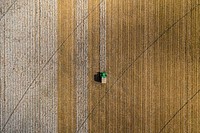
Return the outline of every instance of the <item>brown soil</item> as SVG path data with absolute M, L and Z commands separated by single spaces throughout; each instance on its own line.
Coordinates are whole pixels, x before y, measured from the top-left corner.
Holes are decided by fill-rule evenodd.
M 74 77 L 74 63 L 73 59 L 74 57 L 73 53 L 74 45 L 74 38 L 73 34 L 69 36 L 73 30 L 74 28 L 74 6 L 73 4 L 74 0 L 66 0 L 68 1 L 62 0 L 58 0 L 58 43 L 59 45 L 64 42 L 65 43 L 61 49 L 59 50 L 58 57 L 58 109 L 58 132 L 61 133 L 67 132 L 71 133 L 76 131 L 76 122 L 75 116 L 76 114 L 75 107 L 76 98 L 75 100 Z
M 163 0 L 159 1 L 153 0 L 135 0 L 106 0 L 107 12 L 107 68 L 108 76 L 107 83 L 104 85 L 94 81 L 94 76 L 99 70 L 99 7 L 89 16 L 89 53 L 88 96 L 89 132 L 94 133 L 108 132 L 111 133 L 115 132 L 120 133 L 128 132 L 132 133 L 149 132 L 198 132 L 200 123 L 199 112 L 200 107 L 198 94 L 195 95 L 199 88 L 200 78 L 200 62 L 199 58 L 200 52 L 200 44 L 199 40 L 200 30 L 200 6 L 195 6 L 199 1 L 178 0 L 174 1 L 170 0 Z M 73 52 L 73 35 L 66 43 L 65 47 L 63 47 L 59 54 L 59 110 L 59 132 L 75 132 L 76 128 L 75 93 L 73 77 L 74 75 Z M 73 0 L 66 1 L 60 0 L 59 4 L 59 42 L 62 42 L 67 35 L 73 31 L 74 25 L 74 9 Z M 99 2 L 99 0 L 89 0 L 89 13 Z

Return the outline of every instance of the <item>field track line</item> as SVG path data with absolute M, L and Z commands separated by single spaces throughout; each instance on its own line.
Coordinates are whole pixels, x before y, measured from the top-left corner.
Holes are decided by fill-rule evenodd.
M 15 0 L 8 8 L 2 15 L 0 18 L 0 22 L 8 12 L 18 0 Z

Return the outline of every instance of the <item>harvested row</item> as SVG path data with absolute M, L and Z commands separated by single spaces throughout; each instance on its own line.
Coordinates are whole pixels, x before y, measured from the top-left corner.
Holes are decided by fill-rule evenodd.
M 83 19 L 88 15 L 88 1 L 86 0 L 77 0 L 76 7 L 76 24 L 78 27 L 76 31 L 75 41 L 76 51 L 75 49 L 76 67 L 76 75 L 75 79 L 76 85 L 76 96 L 77 100 L 76 102 L 77 112 L 76 110 L 77 116 L 77 131 L 80 132 L 86 133 L 88 129 L 88 125 L 86 121 L 83 126 L 82 124 L 87 117 L 88 114 L 87 109 L 87 104 L 88 104 L 87 100 L 88 90 L 87 92 L 88 86 L 88 41 L 88 19 L 86 19 L 82 24 Z M 81 26 L 80 24 L 81 22 Z
M 104 0 L 100 5 L 100 72 L 102 72 L 106 71 L 106 3 Z

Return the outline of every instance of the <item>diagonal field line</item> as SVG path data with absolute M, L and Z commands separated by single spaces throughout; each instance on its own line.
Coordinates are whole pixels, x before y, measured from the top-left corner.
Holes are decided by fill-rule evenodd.
M 159 132 L 160 133 L 164 130 L 167 125 L 175 118 L 178 113 L 179 115 L 179 112 L 192 100 L 198 93 L 199 95 L 200 90 L 200 88 L 196 93 L 183 104 L 178 111 L 175 112 L 173 116 L 169 119 L 161 129 Z
M 160 34 L 146 49 L 138 55 L 134 61 L 132 61 L 130 65 L 124 70 L 123 71 L 113 84 L 109 87 L 107 87 L 107 91 L 105 93 L 100 99 L 94 106 L 94 107 L 90 113 L 89 113 L 87 117 L 76 132 L 78 133 L 81 128 L 87 120 L 93 113 L 95 109 L 99 106 L 101 102 L 110 91 L 115 84 L 122 78 L 126 71 L 128 71 L 135 63 L 142 55 L 144 55 L 145 52 L 152 47 L 155 46 L 156 42 L 171 29 L 175 26 L 176 26 L 176 24 L 182 20 L 190 13 L 197 8 L 200 4 L 198 4 L 193 7 L 186 13 L 180 18 L 169 27 Z M 196 96 L 200 91 L 200 89 L 194 94 L 196 95 L 194 95 L 181 107 L 174 115 L 165 125 L 161 130 L 162 131 L 171 121 L 184 107 L 184 106 L 188 104 L 188 102 Z
M 93 10 L 89 12 L 88 15 L 83 18 L 82 22 L 79 23 L 74 29 L 67 37 L 64 41 L 64 42 L 59 45 L 58 47 L 50 57 L 38 73 L 27 88 L 20 99 L 17 104 L 14 108 L 10 115 L 9 116 L 6 122 L 2 128 L 1 131 L 2 132 L 4 131 L 6 126 L 14 113 L 17 108 L 20 104 L 23 99 L 31 87 L 42 72 L 47 65 L 55 55 L 61 48 L 63 46 L 64 46 L 69 37 L 71 37 L 80 25 L 83 24 L 86 19 L 97 9 L 104 0 L 100 1 L 98 5 L 92 9 Z M 14 1 L 16 2 L 18 0 Z M 14 4 L 13 2 L 12 6 Z M 8 13 L 8 10 L 7 11 Z
M 8 12 L 12 7 L 18 0 L 15 0 L 8 8 L 3 14 L 0 18 L 0 22 L 3 18 Z

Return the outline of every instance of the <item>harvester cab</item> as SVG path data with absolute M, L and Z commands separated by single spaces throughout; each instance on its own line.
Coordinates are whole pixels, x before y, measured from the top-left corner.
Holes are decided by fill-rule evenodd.
M 100 72 L 101 82 L 102 83 L 106 83 L 107 73 L 105 72 Z

